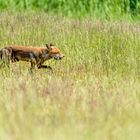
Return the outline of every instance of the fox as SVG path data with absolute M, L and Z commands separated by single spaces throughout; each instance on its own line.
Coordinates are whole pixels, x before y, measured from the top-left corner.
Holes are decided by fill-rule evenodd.
M 54 45 L 55 44 L 49 43 L 51 44 L 45 44 L 45 46 L 44 47 L 40 47 L 24 46 L 16 46 L 12 45 L 5 47 L 0 50 L 0 57 L 9 67 L 10 63 L 21 61 L 26 61 L 31 63 L 31 69 L 35 69 L 36 66 L 39 69 L 44 68 L 48 68 L 52 70 L 51 66 L 43 65 L 44 62 L 53 58 L 56 60 L 61 60 L 64 56 L 64 54 L 62 54 L 59 48 Z

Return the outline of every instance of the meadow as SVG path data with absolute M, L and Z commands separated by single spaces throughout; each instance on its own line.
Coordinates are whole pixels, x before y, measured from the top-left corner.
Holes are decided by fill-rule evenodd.
M 29 71 L 30 64 L 25 62 L 13 63 L 9 68 L 5 67 L 0 69 L 0 140 L 40 140 L 44 139 L 57 140 L 124 140 L 138 140 L 140 136 L 140 56 L 140 23 L 123 21 L 105 21 L 89 19 L 76 19 L 59 16 L 53 16 L 40 12 L 37 13 L 33 12 L 0 12 L 0 48 L 12 44 L 23 45 L 42 46 L 47 43 L 51 42 L 56 44 L 66 56 L 62 61 L 50 60 L 45 63 L 54 69 L 54 73 L 51 73 L 47 70 L 37 70 L 34 74 L 30 74 Z

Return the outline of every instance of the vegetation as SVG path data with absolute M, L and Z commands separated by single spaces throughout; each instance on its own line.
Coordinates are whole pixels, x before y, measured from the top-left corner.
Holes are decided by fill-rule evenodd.
M 93 18 L 110 19 L 114 19 L 127 18 L 134 17 L 139 20 L 140 16 L 140 4 L 139 0 L 50 0 L 52 1 L 48 0 L 0 0 L 0 9 L 14 11 L 24 11 L 22 10 L 29 11 L 33 11 L 40 10 L 49 13 L 57 14 L 72 17 L 83 17 L 88 16 Z
M 48 139 L 55 140 L 62 139 L 85 140 L 102 139 L 106 140 L 113 139 L 131 140 L 133 139 L 138 140 L 140 136 L 140 76 L 140 46 L 140 27 L 138 23 L 116 22 L 108 22 L 94 21 L 90 19 L 81 20 L 64 18 L 57 16 L 50 16 L 44 13 L 22 13 L 0 12 L 0 46 L 3 47 L 10 44 L 16 44 L 42 46 L 46 43 L 53 42 L 62 50 L 66 57 L 61 61 L 50 60 L 46 64 L 51 65 L 54 69 L 54 74 L 46 70 L 38 70 L 33 74 L 29 74 L 29 63 L 23 62 L 13 63 L 10 68 L 0 68 L 0 139 L 5 140 L 26 140 L 32 139 L 37 140 Z

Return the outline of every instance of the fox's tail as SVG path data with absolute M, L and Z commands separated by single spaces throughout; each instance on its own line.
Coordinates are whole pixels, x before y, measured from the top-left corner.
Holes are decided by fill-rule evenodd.
M 0 49 L 0 61 L 2 58 L 2 49 Z
M 11 50 L 5 49 L 7 48 L 3 48 L 1 49 L 0 50 L 0 64 L 1 66 L 4 62 L 4 64 L 9 65 L 11 58 L 11 53 L 12 55 Z
M 0 51 L 0 66 L 2 66 L 3 62 L 2 56 L 3 58 L 3 53 L 1 52 L 3 52 L 1 48 Z

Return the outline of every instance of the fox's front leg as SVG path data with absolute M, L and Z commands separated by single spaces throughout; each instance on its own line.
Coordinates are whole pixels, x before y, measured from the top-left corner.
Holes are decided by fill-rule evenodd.
M 31 69 L 30 67 L 31 74 L 33 71 L 34 69 L 35 71 L 36 62 L 35 58 L 31 58 Z
M 45 65 L 43 65 L 44 61 L 45 60 L 41 60 L 37 62 L 37 68 L 40 69 L 48 69 L 52 71 L 54 70 L 49 66 Z
M 44 68 L 47 69 L 45 68 L 52 70 L 53 70 L 50 66 L 44 65 L 40 65 L 39 64 L 38 69 Z

